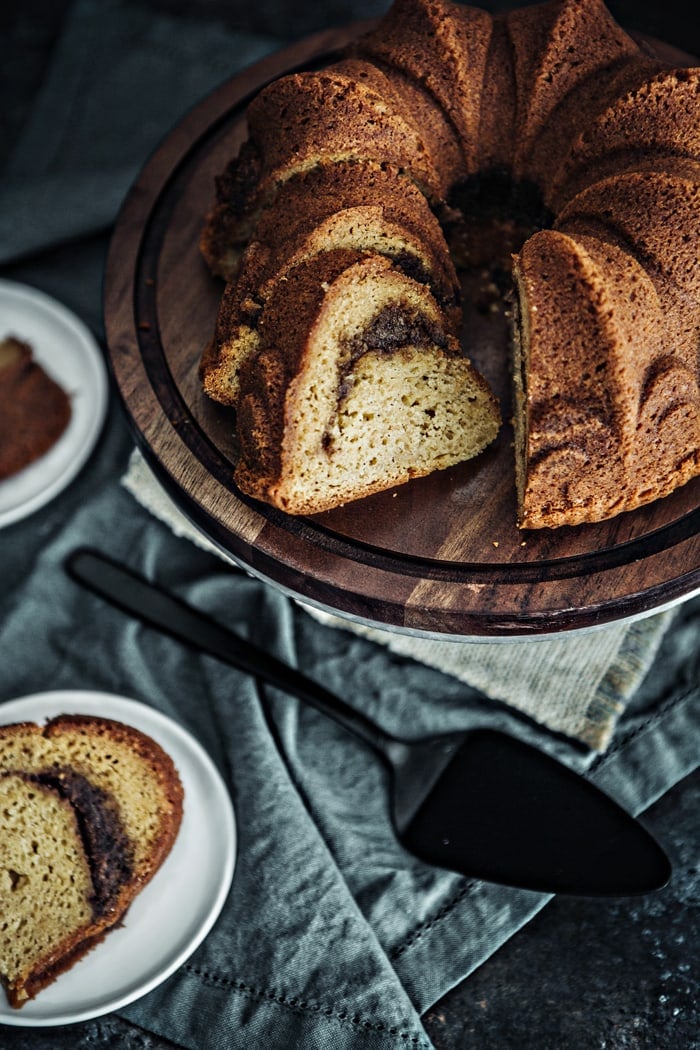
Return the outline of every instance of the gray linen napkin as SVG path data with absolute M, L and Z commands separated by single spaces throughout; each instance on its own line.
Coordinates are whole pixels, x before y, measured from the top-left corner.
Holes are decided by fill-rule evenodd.
M 610 744 L 619 716 L 652 665 L 664 635 L 676 615 L 672 608 L 648 617 L 592 630 L 545 638 L 506 640 L 495 643 L 419 637 L 351 621 L 307 605 L 308 613 L 324 624 L 355 633 L 388 647 L 392 652 L 421 662 L 449 674 L 495 700 L 505 702 L 547 728 L 563 733 L 600 752 Z M 135 449 L 122 482 L 137 500 L 180 535 L 215 553 L 222 553 L 190 522 L 160 486 L 141 454 Z
M 408 725 L 417 737 L 432 730 L 488 724 L 518 732 L 588 774 L 636 814 L 698 765 L 700 601 L 686 603 L 662 641 L 658 657 L 620 716 L 613 741 L 602 757 L 550 734 L 456 679 L 361 637 L 316 623 L 295 603 L 179 537 L 136 502 L 120 483 L 133 446 L 121 409 L 113 403 L 101 442 L 78 479 L 49 506 L 0 533 L 3 586 L 0 595 L 0 701 L 51 688 L 103 689 L 143 700 L 178 720 L 206 746 L 231 789 L 238 821 L 240 853 L 231 894 L 217 924 L 197 951 L 163 986 L 121 1011 L 138 1024 L 192 1050 L 229 1047 L 430 1047 L 419 1016 L 546 905 L 547 897 L 465 879 L 424 866 L 401 851 L 388 826 L 384 772 L 369 754 L 330 722 L 274 691 L 258 691 L 254 682 L 133 622 L 69 582 L 61 566 L 66 553 L 81 543 L 100 546 L 309 673 L 397 733 Z M 78 1 L 71 13 L 42 93 L 9 175 L 0 179 L 2 276 L 28 281 L 58 296 L 99 331 L 99 287 L 106 240 L 94 234 L 110 223 L 114 204 L 156 140 L 199 95 L 273 42 L 239 37 L 202 22 L 148 17 L 116 2 Z M 75 185 L 104 189 L 104 203 L 87 218 Z M 59 247 L 36 258 L 30 252 L 53 244 Z M 36 187 L 52 196 L 44 208 Z

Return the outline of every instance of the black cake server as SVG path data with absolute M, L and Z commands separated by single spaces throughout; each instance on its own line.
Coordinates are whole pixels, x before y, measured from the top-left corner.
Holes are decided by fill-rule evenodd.
M 537 891 L 594 896 L 638 895 L 665 886 L 672 872 L 668 858 L 648 830 L 587 779 L 546 754 L 508 734 L 488 729 L 453 732 L 416 742 L 397 739 L 310 678 L 227 629 L 202 612 L 97 551 L 81 547 L 68 556 L 66 568 L 72 578 L 121 609 L 191 647 L 250 674 L 324 712 L 374 750 L 384 760 L 392 780 L 391 814 L 396 835 L 406 849 L 426 862 L 472 877 Z

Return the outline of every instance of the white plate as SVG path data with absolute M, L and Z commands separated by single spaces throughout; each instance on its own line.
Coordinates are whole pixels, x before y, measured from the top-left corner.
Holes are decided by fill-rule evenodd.
M 35 358 L 45 370 L 71 397 L 72 415 L 68 426 L 61 437 L 47 453 L 20 472 L 0 482 L 0 527 L 18 521 L 47 503 L 66 487 L 84 465 L 98 438 L 106 413 L 108 398 L 108 380 L 103 355 L 89 329 L 72 313 L 51 297 L 26 285 L 0 279 L 0 339 L 13 335 L 31 344 Z
M 42 1027 L 83 1021 L 115 1010 L 146 994 L 173 973 L 200 944 L 213 925 L 225 901 L 233 875 L 236 853 L 236 825 L 229 793 L 209 756 L 190 734 L 168 717 L 139 702 L 105 693 L 75 690 L 37 694 L 0 704 L 0 725 L 23 720 L 43 723 L 47 718 L 63 713 L 97 715 L 122 721 L 148 734 L 170 754 L 178 770 L 184 789 L 184 816 L 176 842 L 161 868 L 128 909 L 123 926 L 110 932 L 105 940 L 72 968 L 19 1010 L 11 1009 L 0 989 L 0 1025 Z

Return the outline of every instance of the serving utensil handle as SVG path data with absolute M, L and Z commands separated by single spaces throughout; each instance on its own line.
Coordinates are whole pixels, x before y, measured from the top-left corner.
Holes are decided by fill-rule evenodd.
M 70 577 L 123 611 L 156 628 L 188 646 L 218 659 L 312 705 L 369 745 L 384 758 L 394 741 L 361 713 L 302 672 L 278 659 L 250 641 L 239 636 L 193 606 L 127 567 L 92 548 L 83 547 L 75 550 L 66 559 L 65 566 Z

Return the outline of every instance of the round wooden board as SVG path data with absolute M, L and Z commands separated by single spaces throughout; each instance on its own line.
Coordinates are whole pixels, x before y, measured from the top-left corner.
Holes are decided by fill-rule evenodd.
M 233 485 L 233 414 L 202 395 L 196 371 L 201 351 L 213 330 L 223 284 L 210 276 L 198 252 L 198 238 L 213 197 L 213 181 L 244 139 L 246 103 L 265 83 L 287 71 L 325 60 L 363 27 L 354 26 L 317 35 L 259 63 L 221 87 L 184 118 L 150 160 L 125 201 L 111 245 L 105 281 L 105 318 L 112 368 L 141 447 L 156 475 L 191 521 L 236 563 L 311 604 L 351 619 L 391 629 L 441 636 L 493 638 L 545 634 L 584 628 L 642 615 L 700 591 L 700 477 L 658 503 L 593 526 L 522 532 L 516 528 L 511 427 L 505 422 L 497 443 L 474 461 L 313 518 L 293 518 L 243 496 Z M 504 318 L 474 311 L 470 321 L 469 354 L 501 397 L 504 419 L 508 420 L 510 399 Z

